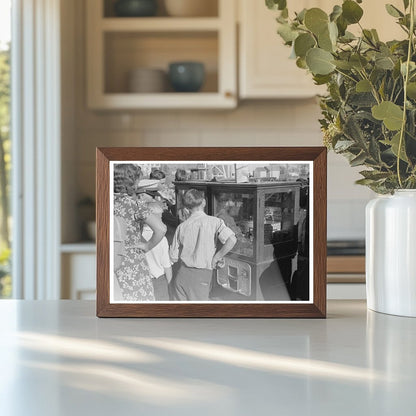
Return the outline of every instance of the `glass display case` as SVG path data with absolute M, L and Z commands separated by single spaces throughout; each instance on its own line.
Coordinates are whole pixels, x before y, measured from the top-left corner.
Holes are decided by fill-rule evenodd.
M 254 193 L 243 193 L 229 192 L 213 191 L 213 215 L 222 219 L 227 226 L 236 234 L 237 242 L 231 252 L 237 254 L 247 257 L 253 258 L 254 254 L 254 222 L 253 218 L 254 212 Z
M 290 300 L 287 289 L 287 276 L 291 276 L 291 262 L 297 253 L 300 185 L 298 182 L 263 182 L 247 183 L 191 182 L 175 182 L 178 211 L 183 209 L 183 195 L 188 189 L 195 188 L 204 192 L 207 202 L 205 210 L 207 214 L 221 218 L 228 227 L 233 230 L 237 238 L 237 243 L 224 259 L 224 265 L 216 270 L 211 293 L 212 300 Z
M 289 241 L 292 239 L 295 225 L 295 193 L 291 190 L 284 192 L 280 192 L 264 193 L 264 244 L 275 244 Z

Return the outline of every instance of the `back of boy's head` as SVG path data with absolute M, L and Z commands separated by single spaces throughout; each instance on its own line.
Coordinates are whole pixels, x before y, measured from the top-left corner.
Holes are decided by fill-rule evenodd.
M 182 169 L 178 169 L 175 174 L 175 180 L 178 181 L 186 181 L 188 178 L 188 174 L 187 174 L 186 170 Z
M 155 170 L 152 170 L 149 176 L 150 179 L 160 180 L 165 178 L 165 176 L 166 176 L 164 172 L 158 169 L 153 169 Z
M 203 192 L 196 189 L 190 189 L 184 194 L 183 199 L 183 203 L 186 208 L 191 209 L 192 209 L 199 206 L 205 201 L 205 197 Z

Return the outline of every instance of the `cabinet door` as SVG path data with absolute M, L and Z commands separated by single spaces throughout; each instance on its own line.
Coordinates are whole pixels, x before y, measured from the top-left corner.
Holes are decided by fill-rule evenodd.
M 239 0 L 240 26 L 240 46 L 239 50 L 240 78 L 240 98 L 301 98 L 314 96 L 323 90 L 314 85 L 310 74 L 296 66 L 295 60 L 289 58 L 292 49 L 284 45 L 277 32 L 277 24 L 275 18 L 278 12 L 268 10 L 263 0 Z M 320 7 L 326 10 L 332 9 L 329 0 L 298 0 L 295 7 L 298 12 L 305 7 Z
M 96 255 L 93 253 L 65 253 L 62 257 L 62 298 L 76 300 L 91 300 L 95 299 L 96 285 Z
M 365 0 L 360 6 L 364 9 L 364 14 L 360 22 L 363 27 L 371 29 L 375 28 L 377 31 L 381 40 L 385 42 L 394 39 L 404 39 L 406 35 L 404 31 L 395 23 L 396 19 L 388 14 L 385 7 L 386 3 L 392 4 L 402 11 L 403 9 L 403 0 L 390 0 L 385 2 L 378 0 Z M 356 24 L 355 27 L 350 25 L 349 29 L 354 33 L 359 33 L 359 28 Z
M 289 58 L 292 50 L 283 44 L 282 40 L 277 34 L 277 24 L 275 18 L 278 12 L 268 10 L 263 0 L 238 0 L 240 23 L 239 74 L 240 98 L 302 98 L 324 93 L 326 88 L 314 86 L 310 74 L 296 66 L 295 61 Z M 364 15 L 361 22 L 364 27 L 377 29 L 381 40 L 386 41 L 396 38 L 401 39 L 404 34 L 391 16 L 386 11 L 384 2 L 377 0 L 366 0 L 360 5 L 364 10 Z M 341 0 L 299 0 L 288 3 L 291 12 L 313 7 L 319 7 L 329 13 L 335 4 L 342 4 Z M 395 5 L 400 9 L 404 8 L 402 0 L 393 0 L 388 2 Z M 357 34 L 361 31 L 358 25 L 352 25 L 348 29 Z

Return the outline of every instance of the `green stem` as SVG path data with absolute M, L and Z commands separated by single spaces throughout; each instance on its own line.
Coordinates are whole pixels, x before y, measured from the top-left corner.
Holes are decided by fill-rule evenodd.
M 378 95 L 378 93 L 374 85 L 369 78 L 366 73 L 364 68 L 362 66 L 362 71 L 360 71 L 360 75 L 364 78 L 363 79 L 367 80 L 370 85 L 373 97 L 374 97 L 378 105 L 379 103 L 380 105 L 380 99 Z
M 414 0 L 410 0 L 409 7 L 410 5 L 410 27 L 409 34 L 408 51 L 406 63 L 406 69 L 404 79 L 404 94 L 403 111 L 402 124 L 400 132 L 400 136 L 398 149 L 397 160 L 397 170 L 398 180 L 400 188 L 403 188 L 403 185 L 400 170 L 400 159 L 404 138 L 406 123 L 407 99 L 407 85 L 409 78 L 409 71 L 412 53 L 413 46 L 414 28 Z
M 394 80 L 391 94 L 389 98 L 389 100 L 394 102 L 393 100 L 394 96 L 394 92 L 396 87 L 397 82 L 398 81 Z
M 341 71 L 337 68 L 335 68 L 335 71 L 348 78 L 354 82 L 355 83 L 357 83 L 357 80 L 356 79 Z

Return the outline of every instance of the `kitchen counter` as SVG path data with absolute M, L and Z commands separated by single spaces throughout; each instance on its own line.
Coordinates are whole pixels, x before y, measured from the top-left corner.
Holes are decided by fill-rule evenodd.
M 0 301 L 0 414 L 5 416 L 94 415 L 243 415 L 398 415 L 403 416 L 416 414 L 415 390 L 416 386 L 416 319 L 396 317 L 368 311 L 363 301 L 329 301 L 327 320 L 285 319 L 101 319 L 95 318 L 95 301 L 7 301 Z

